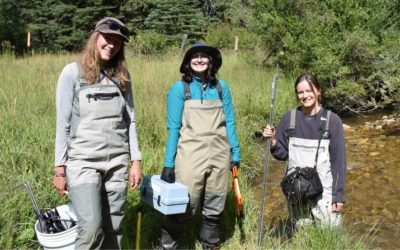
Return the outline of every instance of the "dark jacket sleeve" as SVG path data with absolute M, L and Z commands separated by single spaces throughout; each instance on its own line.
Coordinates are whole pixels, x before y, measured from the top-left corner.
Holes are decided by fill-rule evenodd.
M 346 150 L 344 134 L 342 122 L 340 118 L 336 114 L 332 113 L 330 121 L 330 134 L 331 132 L 330 141 L 330 145 L 329 150 L 330 154 L 331 168 L 333 180 L 332 186 L 333 188 L 333 202 L 344 202 L 344 188 L 346 172 Z
M 270 151 L 274 158 L 278 160 L 285 161 L 288 159 L 288 143 L 289 139 L 288 132 L 290 117 L 290 112 L 287 112 L 282 118 L 279 124 L 276 128 L 276 145 L 271 147 Z

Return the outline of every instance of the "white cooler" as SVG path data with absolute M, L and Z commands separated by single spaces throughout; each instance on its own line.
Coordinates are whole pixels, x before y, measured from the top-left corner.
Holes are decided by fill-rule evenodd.
M 152 207 L 165 215 L 185 213 L 186 209 L 189 199 L 188 188 L 184 185 L 178 182 L 172 183 L 168 183 L 160 179 L 160 175 L 148 175 L 143 178 L 140 190 L 142 200 L 148 205 Z

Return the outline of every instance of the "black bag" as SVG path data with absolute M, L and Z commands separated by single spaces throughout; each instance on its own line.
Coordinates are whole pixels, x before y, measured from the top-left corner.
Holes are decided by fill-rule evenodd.
M 305 204 L 309 201 L 314 199 L 323 193 L 323 188 L 317 169 L 318 157 L 318 153 L 320 146 L 321 139 L 328 139 L 330 135 L 329 134 L 329 122 L 331 111 L 323 110 L 323 114 L 321 118 L 321 125 L 320 127 L 321 135 L 319 139 L 314 162 L 314 167 L 296 167 L 293 172 L 287 175 L 289 166 L 287 166 L 285 175 L 281 182 L 281 188 L 289 203 L 294 204 Z M 289 137 L 293 137 L 295 133 L 296 109 L 291 112 L 290 124 L 289 129 Z M 322 117 L 327 117 L 323 120 Z
M 304 204 L 308 201 L 316 198 L 323 193 L 323 189 L 322 184 L 317 171 L 315 167 L 306 167 L 304 168 L 296 167 L 294 171 L 284 177 L 281 182 L 281 187 L 283 192 L 291 204 Z

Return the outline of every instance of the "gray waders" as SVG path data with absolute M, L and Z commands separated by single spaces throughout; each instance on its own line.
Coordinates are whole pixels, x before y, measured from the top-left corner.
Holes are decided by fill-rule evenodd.
M 190 203 L 185 214 L 167 216 L 163 226 L 161 239 L 163 249 L 176 249 L 178 240 L 183 226 L 183 223 L 190 219 L 195 212 L 198 205 L 202 203 L 201 213 L 202 217 L 200 234 L 200 238 L 203 248 L 212 249 L 218 248 L 219 244 L 219 230 L 220 216 L 223 211 L 225 204 L 228 186 L 230 158 L 230 146 L 227 139 L 224 113 L 221 100 L 189 100 L 185 100 L 182 122 L 175 163 L 175 172 L 176 180 L 188 186 L 190 198 Z
M 125 111 L 125 101 L 122 93 L 116 84 L 111 81 L 88 85 L 80 78 L 75 87 L 70 136 L 67 165 L 66 169 L 68 185 L 72 203 L 78 218 L 77 228 L 78 234 L 75 245 L 76 249 L 121 249 L 122 227 L 127 191 L 127 169 L 129 162 L 129 149 L 127 133 L 127 128 L 123 120 L 123 115 Z
M 333 181 L 332 177 L 330 161 L 329 146 L 330 141 L 328 135 L 324 135 L 320 143 L 318 156 L 317 171 L 321 180 L 323 188 L 323 192 L 322 195 L 313 200 L 308 202 L 307 204 L 295 205 L 288 204 L 289 217 L 299 226 L 311 223 L 314 218 L 323 225 L 330 226 L 338 226 L 341 222 L 341 214 L 332 212 L 332 185 Z M 289 138 L 289 150 L 288 173 L 292 172 L 297 167 L 313 167 L 315 158 L 316 151 L 318 147 L 318 140 L 304 139 L 291 136 Z M 289 130 L 294 132 L 295 124 L 295 118 L 296 110 L 292 110 L 290 121 L 290 126 Z M 329 112 L 327 117 L 322 116 L 321 119 L 326 119 L 326 127 L 321 129 L 329 130 Z

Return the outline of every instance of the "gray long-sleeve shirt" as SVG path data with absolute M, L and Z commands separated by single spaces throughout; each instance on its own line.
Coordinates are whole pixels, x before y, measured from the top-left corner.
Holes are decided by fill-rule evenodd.
M 332 112 L 329 123 L 330 139 L 329 149 L 331 169 L 333 180 L 332 187 L 336 187 L 333 190 L 333 202 L 344 202 L 344 187 L 346 171 L 346 151 L 342 121 L 338 115 Z M 295 134 L 294 136 L 298 138 L 318 140 L 321 137 L 320 126 L 321 117 L 323 109 L 320 110 L 316 115 L 308 116 L 304 114 L 301 110 L 297 109 L 296 116 Z M 290 122 L 290 111 L 284 114 L 276 130 L 276 140 L 277 142 L 275 146 L 271 147 L 271 152 L 275 159 L 284 161 L 288 159 L 288 152 L 289 134 L 288 134 Z
M 70 135 L 71 122 L 73 103 L 74 93 L 79 73 L 78 68 L 78 64 L 75 62 L 66 65 L 62 71 L 58 80 L 56 94 L 56 129 L 55 152 L 55 166 L 65 165 L 68 159 L 68 143 Z M 124 121 L 128 129 L 130 157 L 132 161 L 135 160 L 141 160 L 141 154 L 139 147 L 136 128 L 136 124 L 132 91 L 131 85 L 129 84 L 126 91 L 124 91 L 124 96 L 126 103 L 126 115 L 124 115 Z

